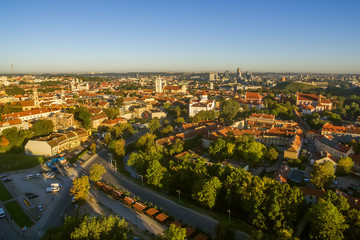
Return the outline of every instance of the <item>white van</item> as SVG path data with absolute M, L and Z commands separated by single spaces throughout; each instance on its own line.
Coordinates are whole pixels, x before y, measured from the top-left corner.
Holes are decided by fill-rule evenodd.
M 61 188 L 53 187 L 47 187 L 46 190 L 47 193 L 58 192 L 60 189 Z
M 0 218 L 5 218 L 6 216 L 5 212 L 3 208 L 0 208 Z
M 53 187 L 58 188 L 62 187 L 61 186 L 61 184 L 59 183 L 53 183 L 49 186 Z

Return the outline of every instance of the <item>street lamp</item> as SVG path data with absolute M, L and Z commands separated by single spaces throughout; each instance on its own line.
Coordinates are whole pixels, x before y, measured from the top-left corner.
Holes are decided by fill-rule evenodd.
M 110 165 L 113 165 L 113 160 L 112 155 L 113 154 L 109 153 L 108 154 L 110 158 Z M 114 167 L 116 171 L 117 169 L 117 164 L 115 159 L 114 161 Z
M 230 220 L 231 210 L 227 210 L 228 216 L 228 220 L 230 224 Z
M 176 190 L 176 191 L 178 194 L 178 201 L 180 205 L 180 195 L 181 191 L 180 190 Z
M 143 175 L 137 175 L 141 178 L 142 184 L 142 188 L 144 186 L 143 181 Z

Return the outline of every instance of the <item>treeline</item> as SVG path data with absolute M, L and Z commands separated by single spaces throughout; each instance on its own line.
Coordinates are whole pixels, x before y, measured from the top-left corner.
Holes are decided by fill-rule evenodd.
M 248 216 L 245 221 L 264 232 L 281 236 L 284 232 L 292 234 L 293 225 L 298 219 L 298 215 L 302 208 L 304 203 L 304 198 L 302 192 L 296 187 L 291 188 L 288 184 L 281 184 L 272 179 L 256 177 L 242 169 L 229 166 L 223 166 L 219 163 L 210 165 L 202 157 L 194 159 L 189 155 L 178 158 L 172 158 L 175 154 L 181 152 L 185 149 L 187 144 L 179 140 L 173 145 L 165 148 L 155 145 L 155 136 L 150 133 L 141 137 L 137 144 L 138 152 L 131 154 L 127 163 L 134 168 L 138 174 L 143 175 L 146 183 L 173 193 L 177 190 L 180 190 L 182 196 L 186 196 L 198 203 L 205 208 L 218 210 L 223 212 L 227 209 L 231 209 L 235 216 Z

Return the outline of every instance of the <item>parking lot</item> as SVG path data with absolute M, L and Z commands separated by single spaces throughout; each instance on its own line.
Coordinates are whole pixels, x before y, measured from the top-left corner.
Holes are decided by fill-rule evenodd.
M 3 183 L 7 188 L 13 196 L 33 220 L 36 221 L 40 218 L 44 211 L 46 211 L 48 205 L 54 200 L 54 196 L 58 192 L 48 193 L 45 191 L 48 186 L 49 188 L 52 183 L 62 183 L 61 177 L 62 178 L 61 174 L 56 174 L 54 178 L 50 178 L 46 177 L 46 173 L 41 173 L 41 172 L 50 170 L 46 167 L 42 167 L 40 166 L 29 170 L 19 171 L 6 176 L 12 178 L 12 181 L 7 182 Z M 25 176 L 29 175 L 31 174 L 34 176 L 30 179 L 24 180 Z M 38 206 L 42 206 L 42 211 L 39 211 Z

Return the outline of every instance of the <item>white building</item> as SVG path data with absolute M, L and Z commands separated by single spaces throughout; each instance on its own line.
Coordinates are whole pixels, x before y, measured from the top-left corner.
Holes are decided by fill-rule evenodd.
M 163 91 L 163 89 L 165 86 L 166 85 L 162 78 L 156 78 L 155 83 L 155 87 L 156 93 L 162 93 Z
M 198 112 L 203 111 L 215 110 L 215 101 L 213 100 L 208 100 L 208 96 L 205 89 L 201 95 L 200 101 L 199 99 L 197 99 L 191 100 L 189 104 L 189 116 L 195 116 Z

